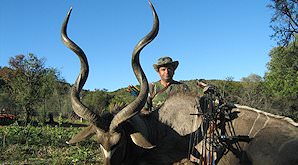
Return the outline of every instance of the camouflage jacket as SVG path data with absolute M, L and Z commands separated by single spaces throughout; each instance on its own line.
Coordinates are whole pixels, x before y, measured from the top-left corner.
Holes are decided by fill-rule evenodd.
M 149 87 L 150 87 L 149 92 L 150 92 L 148 98 L 149 96 L 149 98 L 145 106 L 145 108 L 150 110 L 151 109 L 153 110 L 158 109 L 162 106 L 168 97 L 177 93 L 185 93 L 189 92 L 189 89 L 187 85 L 176 81 L 171 82 L 171 83 L 165 90 L 165 87 L 159 82 L 161 81 L 156 81 L 158 82 L 151 83 Z

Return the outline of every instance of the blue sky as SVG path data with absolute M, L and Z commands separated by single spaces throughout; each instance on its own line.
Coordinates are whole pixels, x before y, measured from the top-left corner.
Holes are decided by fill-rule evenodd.
M 84 88 L 90 90 L 106 88 L 110 91 L 125 87 L 131 84 L 138 85 L 131 68 L 131 54 L 135 45 L 142 38 L 151 30 L 153 19 L 149 4 L 146 0 L 55 0 L 42 1 L 38 0 L 0 0 L 0 66 L 7 66 L 9 58 L 16 55 L 32 53 L 39 57 L 46 57 L 46 67 L 55 67 L 61 72 L 61 76 L 68 82 L 73 84 L 79 71 L 79 60 L 70 50 L 63 45 L 60 39 L 60 27 L 71 5 L 73 9 L 68 28 L 68 35 L 73 40 L 83 49 L 88 58 L 90 70 L 89 77 Z M 160 20 L 160 32 L 153 42 L 143 49 L 140 60 L 149 82 L 157 81 L 159 77 L 152 66 L 160 56 L 171 56 L 174 60 L 178 60 L 180 64 L 175 74 L 175 80 L 208 79 L 225 79 L 232 76 L 236 81 L 253 73 L 263 76 L 267 70 L 266 65 L 270 59 L 268 54 L 272 48 L 276 46 L 275 41 L 269 38 L 273 31 L 269 28 L 272 11 L 266 7 L 269 1 L 263 0 L 207 0 L 152 0 Z

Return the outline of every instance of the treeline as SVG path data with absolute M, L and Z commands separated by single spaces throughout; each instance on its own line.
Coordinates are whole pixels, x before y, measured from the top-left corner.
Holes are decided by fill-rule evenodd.
M 16 115 L 18 120 L 28 123 L 35 121 L 42 122 L 44 123 L 49 121 L 51 116 L 70 119 L 73 118 L 77 118 L 72 109 L 69 96 L 71 85 L 61 78 L 60 73 L 56 68 L 45 68 L 45 58 L 39 58 L 33 54 L 28 54 L 27 56 L 23 55 L 18 55 L 9 59 L 8 66 L 0 67 L 0 112 L 6 114 L 11 114 Z M 133 96 L 132 96 L 124 90 L 121 90 L 110 92 L 104 89 L 102 90 L 98 90 L 92 91 L 84 90 L 81 94 L 82 101 L 86 106 L 95 112 L 100 113 L 109 109 L 109 106 L 123 106 L 127 103 L 133 100 Z
M 0 109 L 2 113 L 7 113 L 16 115 L 18 119 L 27 123 L 31 122 L 32 120 L 40 122 L 48 122 L 50 114 L 61 119 L 65 118 L 70 119 L 77 117 L 73 112 L 71 107 L 69 95 L 71 85 L 66 82 L 60 75 L 59 71 L 53 68 L 46 68 L 44 64 L 45 60 L 39 58 L 32 54 L 28 54 L 27 56 L 19 55 L 10 58 L 7 66 L 0 68 Z M 207 80 L 208 83 L 216 86 L 220 91 L 227 101 L 234 103 L 245 105 L 277 114 L 288 116 L 297 121 L 298 117 L 298 46 L 297 42 L 285 47 L 277 47 L 271 50 L 270 54 L 271 60 L 267 65 L 268 69 L 264 77 L 254 74 L 242 78 L 241 81 L 234 81 L 232 77 L 226 78 L 226 80 Z M 93 111 L 100 114 L 104 111 L 108 111 L 116 106 L 120 108 L 133 100 L 134 96 L 127 92 L 125 87 L 109 93 L 106 89 L 92 91 L 84 90 L 81 94 L 81 98 L 84 104 Z M 197 80 L 182 81 L 187 84 L 194 95 L 201 95 L 203 91 L 196 86 Z
M 45 60 L 43 58 L 39 59 L 34 54 L 20 55 L 10 58 L 8 67 L 0 67 L 0 110 L 4 113 L 15 114 L 21 120 L 30 122 L 32 117 L 38 121 L 47 122 L 49 114 L 66 118 L 70 118 L 75 117 L 72 110 L 69 97 L 70 85 L 61 78 L 59 71 L 53 68 L 45 68 L 44 64 Z M 285 47 L 277 47 L 271 50 L 270 54 L 271 60 L 267 65 L 268 69 L 264 77 L 258 75 L 252 74 L 246 77 L 242 78 L 240 82 L 234 81 L 232 77 L 222 80 L 209 80 L 208 82 L 218 87 L 222 94 L 228 101 L 268 111 L 277 114 L 285 115 L 297 120 L 298 118 L 298 51 L 297 42 Z M 83 103 L 95 112 L 100 113 L 107 111 L 116 105 L 121 107 L 132 101 L 134 97 L 126 91 L 126 87 L 109 93 L 107 90 L 83 91 L 81 95 Z M 196 87 L 197 80 L 184 81 L 190 88 L 193 94 L 200 94 L 201 90 Z

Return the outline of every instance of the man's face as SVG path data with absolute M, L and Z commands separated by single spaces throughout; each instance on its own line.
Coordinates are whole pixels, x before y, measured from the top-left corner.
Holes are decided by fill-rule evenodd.
M 159 68 L 158 73 L 161 79 L 162 80 L 166 82 L 168 82 L 172 81 L 174 73 L 174 68 L 171 66 L 163 66 Z

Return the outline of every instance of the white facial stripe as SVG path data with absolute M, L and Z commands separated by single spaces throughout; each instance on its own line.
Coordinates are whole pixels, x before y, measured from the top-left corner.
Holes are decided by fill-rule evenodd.
M 115 152 L 116 148 L 112 149 L 114 150 L 108 151 L 100 144 L 100 146 L 103 152 L 106 159 L 110 159 L 112 154 Z
M 104 150 L 106 149 L 101 145 L 100 146 L 104 154 L 105 158 L 111 158 L 111 151 Z

